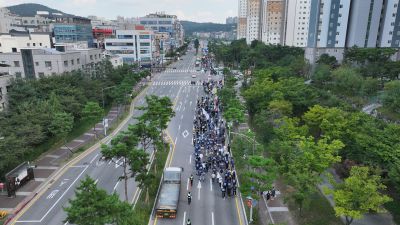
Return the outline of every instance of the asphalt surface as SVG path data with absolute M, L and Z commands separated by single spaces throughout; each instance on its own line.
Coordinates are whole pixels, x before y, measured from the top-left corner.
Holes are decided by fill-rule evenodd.
M 196 176 L 192 187 L 190 187 L 189 178 L 191 174 L 195 174 L 192 139 L 193 123 L 195 112 L 196 102 L 199 97 L 204 96 L 203 87 L 196 88 L 196 87 L 185 86 L 180 89 L 179 97 L 176 102 L 176 115 L 172 120 L 169 126 L 168 130 L 174 142 L 174 153 L 170 166 L 184 167 L 177 218 L 173 219 L 161 219 L 153 217 L 149 224 L 154 225 L 164 225 L 181 224 L 186 225 L 187 219 L 191 219 L 192 225 L 242 225 L 246 224 L 239 197 L 222 199 L 222 193 L 217 183 L 212 183 L 210 174 L 207 175 L 205 181 L 200 182 Z M 163 79 L 191 79 L 191 73 L 179 74 L 181 73 L 172 73 L 170 74 L 163 74 Z M 219 79 L 215 76 L 209 76 L 208 73 L 197 73 L 197 79 L 203 80 L 212 79 Z M 194 65 L 196 56 L 189 52 L 187 57 L 192 57 L 191 64 L 188 70 L 195 70 Z M 192 202 L 188 206 L 187 195 L 190 190 L 192 194 Z M 185 60 L 181 64 L 185 66 Z
M 198 189 L 198 181 L 194 181 L 192 205 L 187 206 L 187 180 L 193 169 L 190 156 L 193 152 L 192 135 L 194 112 L 197 98 L 204 94 L 203 89 L 200 82 L 209 78 L 208 74 L 196 71 L 195 64 L 196 57 L 194 52 L 188 52 L 182 59 L 174 63 L 162 73 L 155 75 L 152 83 L 142 96 L 136 98 L 135 107 L 145 104 L 145 95 L 169 96 L 175 104 L 176 115 L 169 124 L 168 132 L 175 146 L 171 166 L 180 166 L 185 168 L 182 183 L 178 217 L 174 220 L 159 220 L 152 223 L 157 224 L 182 224 L 189 216 L 193 224 L 230 225 L 245 223 L 239 221 L 239 214 L 243 221 L 241 208 L 238 199 L 221 199 L 221 193 L 216 184 L 211 186 L 209 177 Z M 62 208 L 68 206 L 68 200 L 74 197 L 74 191 L 82 179 L 88 176 L 96 180 L 98 187 L 104 189 L 109 193 L 116 192 L 124 201 L 124 189 L 123 181 L 118 181 L 118 177 L 122 174 L 122 168 L 117 165 L 99 160 L 101 156 L 100 149 L 98 148 L 72 165 L 67 168 L 66 172 L 52 181 L 51 186 L 42 192 L 16 216 L 12 224 L 25 225 L 30 224 L 34 225 L 41 224 L 45 225 L 68 224 L 63 222 L 67 216 Z M 128 181 L 128 196 L 129 202 L 133 203 L 137 197 L 138 189 L 133 178 Z M 119 131 L 125 131 L 129 125 L 136 121 L 132 118 Z M 134 110 L 133 117 L 140 115 L 140 111 Z M 189 85 L 192 80 L 197 81 L 196 85 Z M 192 74 L 196 74 L 196 78 L 192 78 Z

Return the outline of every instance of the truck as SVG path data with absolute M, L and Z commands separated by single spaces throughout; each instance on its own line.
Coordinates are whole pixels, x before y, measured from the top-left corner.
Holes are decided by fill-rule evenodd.
M 155 211 L 158 218 L 176 218 L 178 207 L 180 191 L 181 181 L 181 176 L 184 168 L 176 167 L 166 167 L 163 174 L 161 187 L 158 198 Z

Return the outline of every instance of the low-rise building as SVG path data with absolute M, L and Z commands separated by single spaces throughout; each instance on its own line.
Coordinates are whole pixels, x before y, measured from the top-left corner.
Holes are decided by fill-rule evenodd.
M 124 63 L 129 64 L 139 63 L 141 65 L 148 65 L 152 63 L 153 43 L 152 38 L 153 34 L 151 31 L 141 30 L 116 30 L 116 38 L 109 38 L 105 39 L 105 48 L 108 54 L 112 55 L 116 55 L 122 57 Z
M 0 34 L 0 53 L 19 52 L 21 48 L 52 48 L 51 38 L 51 33 L 38 32 L 34 33 L 26 32 L 16 32 L 14 31 L 7 34 Z
M 13 75 L 17 78 L 22 78 L 33 79 L 48 76 L 79 70 L 89 71 L 94 69 L 97 64 L 102 60 L 101 49 L 78 49 L 70 50 L 57 48 L 62 51 L 54 49 L 21 49 L 20 52 L 2 53 L 0 55 L 0 64 L 4 66 L 0 68 L 0 73 Z

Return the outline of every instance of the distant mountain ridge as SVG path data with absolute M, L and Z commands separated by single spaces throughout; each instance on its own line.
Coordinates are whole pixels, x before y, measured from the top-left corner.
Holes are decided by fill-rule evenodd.
M 5 7 L 10 10 L 11 13 L 18 15 L 22 17 L 33 17 L 36 15 L 37 11 L 47 11 L 50 13 L 60 13 L 64 15 L 73 17 L 75 15 L 68 14 L 58 10 L 48 7 L 44 5 L 32 3 L 23 3 L 25 4 L 21 4 L 12 6 Z
M 229 32 L 237 28 L 235 24 L 228 24 L 208 23 L 202 23 L 187 21 L 181 21 L 181 25 L 182 24 L 186 34 L 191 34 L 194 32 L 216 32 L 220 31 Z

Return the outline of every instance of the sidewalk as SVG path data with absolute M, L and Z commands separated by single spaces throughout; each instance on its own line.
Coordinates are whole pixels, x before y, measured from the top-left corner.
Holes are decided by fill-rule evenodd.
M 0 211 L 14 212 L 23 207 L 26 203 L 25 199 L 31 196 L 35 191 L 38 188 L 55 172 L 67 161 L 73 153 L 77 151 L 82 147 L 93 142 L 95 139 L 96 134 L 99 141 L 104 135 L 104 127 L 102 123 L 97 123 L 93 131 L 93 127 L 80 136 L 69 142 L 64 146 L 48 151 L 31 164 L 36 165 L 34 172 L 35 179 L 28 182 L 16 192 L 16 197 L 9 198 L 6 191 L 0 192 Z M 118 117 L 122 115 L 123 111 L 117 107 L 112 107 L 105 118 L 107 118 L 110 127 L 118 121 Z
M 353 225 L 378 225 L 376 224 L 385 225 L 395 225 L 395 221 L 394 223 L 391 213 L 383 213 L 375 214 L 367 213 L 369 214 L 365 214 L 363 218 L 359 220 L 354 220 L 352 224 Z M 323 188 L 325 187 L 332 188 L 332 185 L 331 185 L 326 177 L 322 177 L 323 181 L 318 187 L 321 191 L 323 193 Z M 332 174 L 336 182 L 341 182 L 340 178 L 339 177 L 332 168 L 327 171 Z M 332 207 L 334 207 L 334 203 L 333 196 L 331 195 L 327 195 L 323 194 L 325 197 L 328 200 Z M 342 221 L 345 222 L 345 217 L 341 217 Z

